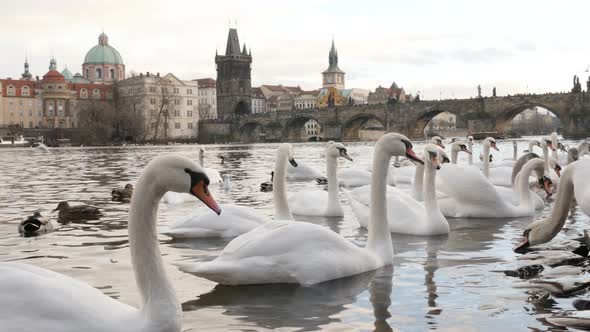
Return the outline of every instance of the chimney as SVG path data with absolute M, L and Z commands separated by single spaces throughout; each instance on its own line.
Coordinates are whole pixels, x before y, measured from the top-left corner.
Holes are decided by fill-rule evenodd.
M 149 77 L 150 77 L 150 73 L 148 72 L 146 72 L 146 76 Z
M 160 73 L 158 71 L 157 73 L 157 77 L 160 77 Z
M 141 77 L 143 77 L 143 73 L 141 71 L 140 76 Z

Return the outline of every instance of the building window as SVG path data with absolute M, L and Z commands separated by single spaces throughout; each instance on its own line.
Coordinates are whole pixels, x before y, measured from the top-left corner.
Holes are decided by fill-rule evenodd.
M 190 122 L 187 124 L 187 128 L 189 129 L 193 129 L 193 124 L 194 123 Z
M 111 100 L 112 98 L 112 92 L 109 91 L 107 94 L 107 99 Z
M 168 91 L 167 87 L 161 87 L 161 92 L 163 93 L 167 93 Z
M 29 92 L 30 91 L 28 86 L 23 86 L 25 87 L 22 87 L 21 91 L 21 95 L 24 96 L 28 96 L 30 95 Z
M 178 110 L 174 110 L 173 112 L 173 116 L 176 117 L 180 117 L 180 111 Z
M 156 93 L 156 87 L 149 87 L 149 92 L 152 93 Z
M 96 71 L 96 78 L 98 79 L 102 79 L 102 70 L 101 68 L 97 68 Z
M 188 110 L 187 113 L 187 117 L 193 117 L 193 111 L 192 110 Z
M 179 92 L 179 88 L 173 88 L 173 93 L 178 94 Z
M 186 92 L 187 94 L 191 95 L 192 93 L 192 89 L 187 89 Z
M 115 71 L 114 69 L 110 69 L 110 78 L 114 80 L 115 78 Z
M 174 105 L 180 105 L 180 99 L 174 99 L 173 102 Z
M 93 98 L 96 99 L 100 99 L 100 90 L 98 89 L 94 89 L 93 92 Z
M 33 122 L 31 121 L 29 121 L 29 128 L 33 128 Z
M 29 117 L 32 117 L 33 115 L 33 111 L 31 110 L 29 110 Z
M 88 90 L 84 88 L 80 90 L 80 97 L 83 98 L 88 98 Z
M 192 102 L 194 102 L 190 99 L 187 100 L 187 105 L 190 106 L 192 106 Z
M 14 86 L 10 85 L 7 88 L 7 95 L 10 96 L 15 96 L 16 91 Z
M 156 102 L 155 98 L 150 98 L 150 103 L 151 105 L 155 105 L 156 103 Z
M 176 122 L 175 125 L 175 129 L 180 129 L 180 123 Z

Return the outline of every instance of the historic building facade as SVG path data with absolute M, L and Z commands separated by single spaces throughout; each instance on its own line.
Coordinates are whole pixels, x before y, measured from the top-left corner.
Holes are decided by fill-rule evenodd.
M 266 99 L 260 88 L 252 88 L 252 113 L 256 114 L 257 113 L 264 113 L 267 111 L 266 104 Z
M 84 62 L 82 65 L 83 78 L 98 83 L 111 83 L 125 79 L 125 66 L 119 52 L 109 44 L 107 35 L 104 32 L 99 35 L 98 44 L 90 49 L 85 56 Z
M 198 106 L 200 119 L 217 119 L 217 106 L 216 85 L 216 81 L 211 78 L 205 78 L 203 79 L 199 79 L 193 80 L 198 83 L 198 89 L 199 101 Z
M 332 44 L 331 49 L 329 53 L 329 66 L 322 74 L 322 88 L 334 88 L 340 90 L 345 88 L 345 73 L 338 66 L 338 55 L 337 51 L 335 47 L 334 40 L 332 40 Z
M 217 74 L 216 86 L 217 90 L 217 116 L 221 119 L 229 119 L 236 115 L 245 114 L 249 114 L 252 112 L 251 91 L 251 67 L 252 59 L 251 52 L 247 51 L 245 43 L 241 52 L 237 31 L 237 29 L 229 29 L 225 55 L 220 55 L 216 54 L 215 59 Z
M 118 95 L 118 110 L 128 116 L 128 136 L 133 136 L 142 140 L 180 138 L 195 138 L 198 134 L 199 108 L 199 86 L 197 81 L 183 81 L 170 73 L 164 76 L 147 73 L 133 76 L 122 81 L 117 82 L 116 87 Z

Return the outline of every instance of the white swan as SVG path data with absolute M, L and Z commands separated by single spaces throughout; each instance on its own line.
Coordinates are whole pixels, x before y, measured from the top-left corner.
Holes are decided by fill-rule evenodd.
M 347 153 L 346 147 L 340 143 L 331 143 L 326 150 L 326 168 L 328 191 L 320 190 L 308 190 L 300 191 L 291 195 L 288 200 L 291 212 L 297 215 L 314 216 L 343 216 L 344 214 L 340 201 L 338 193 L 338 185 L 337 172 L 338 156 L 351 161 L 353 160 Z
M 443 215 L 449 217 L 479 217 L 488 218 L 517 217 L 534 215 L 535 205 L 528 186 L 528 179 L 531 173 L 535 172 L 538 178 L 544 185 L 547 180 L 544 175 L 542 159 L 531 160 L 524 165 L 519 178 L 517 194 L 511 194 L 510 187 L 503 191 L 494 186 L 475 168 L 456 165 L 446 165 L 437 173 L 441 181 L 440 190 L 449 197 L 437 200 Z
M 468 148 L 466 144 L 459 140 L 457 140 L 451 144 L 451 163 L 453 164 L 457 164 L 458 154 L 459 152 L 463 152 L 467 153 L 470 158 L 472 158 L 472 150 Z
M 216 260 L 204 263 L 181 266 L 181 270 L 189 272 L 222 284 L 298 283 L 304 285 L 310 285 L 361 273 L 392 264 L 393 252 L 391 237 L 388 227 L 385 197 L 386 184 L 383 180 L 386 176 L 391 157 L 397 155 L 405 155 L 412 158 L 418 159 L 413 152 L 411 143 L 404 135 L 390 133 L 382 136 L 376 143 L 373 162 L 372 183 L 372 204 L 367 246 L 363 248 L 358 247 L 340 235 L 324 227 L 311 223 L 287 221 L 277 221 L 265 224 L 231 241 Z
M 153 159 L 145 169 L 139 179 L 131 202 L 129 216 L 129 243 L 132 264 L 137 285 L 139 289 L 141 304 L 138 309 L 122 303 L 105 294 L 88 284 L 65 275 L 31 265 L 13 262 L 0 263 L 0 331 L 6 332 L 11 331 L 76 332 L 83 330 L 90 332 L 141 332 L 177 332 L 181 330 L 182 310 L 171 282 L 167 277 L 157 241 L 156 224 L 158 202 L 166 191 L 189 192 L 197 197 L 212 209 L 219 213 L 219 208 L 207 189 L 208 178 L 202 169 L 188 158 L 173 156 L 164 156 Z
M 321 172 L 318 171 L 312 167 L 305 164 L 299 161 L 297 167 L 289 166 L 287 170 L 287 179 L 290 181 L 306 181 L 315 180 L 319 178 L 324 178 Z
M 558 188 L 556 200 L 550 215 L 546 217 L 535 221 L 526 227 L 523 234 L 524 238 L 522 243 L 515 248 L 516 251 L 522 251 L 528 247 L 548 242 L 554 238 L 561 230 L 570 211 L 571 205 L 574 198 L 584 213 L 590 216 L 590 185 L 590 160 L 579 160 L 568 166 L 564 171 L 560 179 L 560 184 Z
M 190 217 L 177 222 L 168 229 L 161 232 L 163 234 L 173 238 L 194 238 L 217 237 L 234 237 L 246 233 L 259 226 L 270 221 L 270 220 L 255 209 L 251 207 L 232 204 L 221 204 L 224 211 L 223 215 L 218 215 L 210 211 L 199 209 Z M 286 175 L 284 170 L 288 161 L 293 164 L 296 164 L 293 158 L 292 146 L 289 144 L 281 144 L 277 150 L 277 158 L 275 164 L 275 169 L 273 179 L 275 183 L 273 192 L 275 208 L 275 218 L 282 219 L 292 219 L 291 214 L 286 203 L 284 203 L 286 194 L 286 186 L 285 179 Z
M 424 164 L 417 163 L 416 167 L 415 176 L 411 190 L 409 191 L 411 196 L 416 200 L 421 202 L 424 201 L 424 190 L 425 192 L 424 183 Z M 437 146 L 439 156 L 439 160 L 442 164 L 451 162 L 446 153 L 440 146 Z M 444 196 L 437 192 L 436 198 Z M 423 154 L 422 157 L 424 159 L 429 157 Z M 403 191 L 408 192 L 408 189 L 402 189 Z
M 436 178 L 435 171 L 441 168 L 439 158 L 441 148 L 432 144 L 425 146 L 424 157 L 424 205 L 406 193 L 396 188 L 388 188 L 387 195 L 388 219 L 390 231 L 394 233 L 428 236 L 444 234 L 448 234 L 449 230 L 449 226 L 447 221 L 438 208 L 436 194 Z M 365 186 L 349 192 L 349 196 L 354 213 L 357 220 L 362 227 L 366 227 L 369 222 L 369 210 L 374 198 L 371 187 Z M 371 197 L 367 194 L 371 190 Z M 385 195 L 385 192 L 379 194 Z

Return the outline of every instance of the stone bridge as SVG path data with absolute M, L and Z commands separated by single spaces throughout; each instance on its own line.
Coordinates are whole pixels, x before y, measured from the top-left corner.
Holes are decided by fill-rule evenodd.
M 554 113 L 562 123 L 562 134 L 566 137 L 590 137 L 590 94 L 586 92 L 579 93 L 556 93 L 519 95 L 500 97 L 492 97 L 399 103 L 391 105 L 367 105 L 345 106 L 324 109 L 298 110 L 255 114 L 240 116 L 228 121 L 203 121 L 200 125 L 200 136 L 204 142 L 211 141 L 214 136 L 218 140 L 249 142 L 282 141 L 303 141 L 303 125 L 312 118 L 322 126 L 325 140 L 358 140 L 358 132 L 369 120 L 374 120 L 381 124 L 385 131 L 401 132 L 411 138 L 423 138 L 425 127 L 432 118 L 445 111 L 456 115 L 456 128 L 465 128 L 471 132 L 482 131 L 496 131 L 503 133 L 510 125 L 511 120 L 522 111 L 535 107 L 542 107 Z

